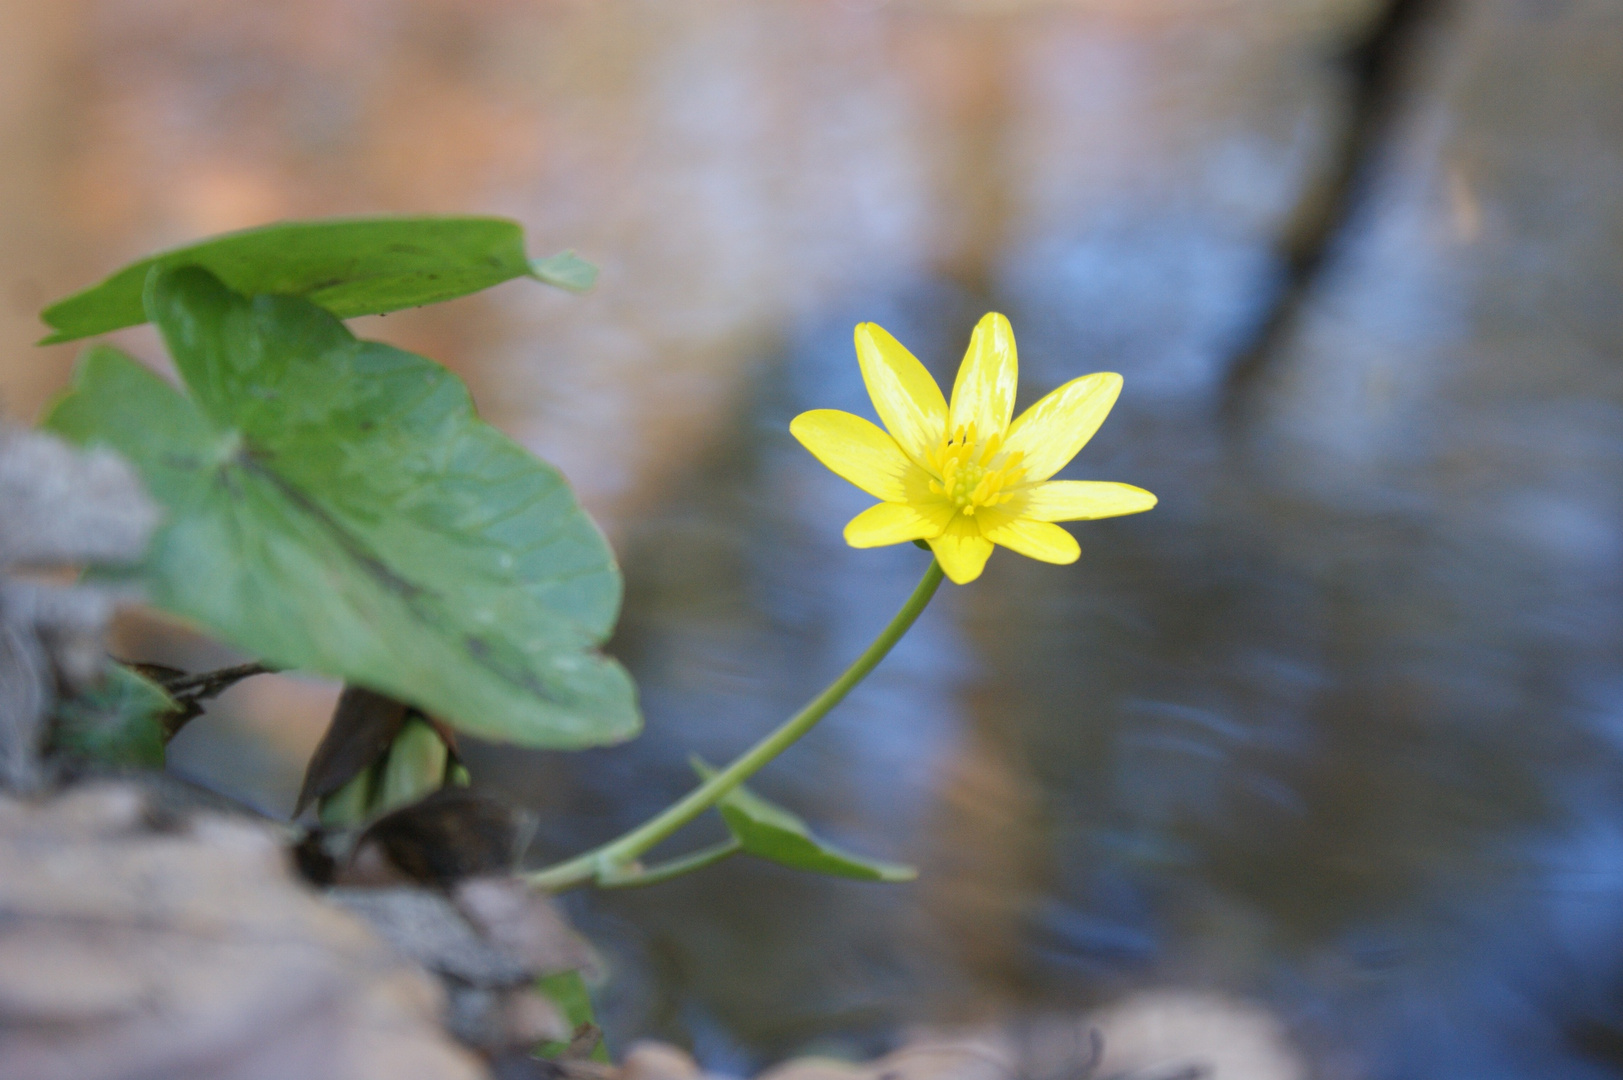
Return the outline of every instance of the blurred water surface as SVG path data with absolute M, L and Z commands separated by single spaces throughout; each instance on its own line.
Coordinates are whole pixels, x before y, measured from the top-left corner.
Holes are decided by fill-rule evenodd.
M 999 552 L 974 586 L 948 589 L 878 673 L 756 786 L 850 847 L 919 864 L 920 882 L 898 888 L 819 880 L 742 859 L 663 887 L 570 901 L 612 964 L 604 1002 L 611 1035 L 676 1038 L 714 1069 L 743 1071 L 795 1051 L 874 1052 L 911 1024 L 1100 1005 L 1142 988 L 1196 988 L 1269 1005 L 1323 1078 L 1593 1078 L 1623 1071 L 1623 185 L 1623 9 L 1610 0 L 1435 3 L 1401 44 L 1396 104 L 1297 314 L 1243 380 L 1233 367 L 1291 287 L 1287 244 L 1345 140 L 1353 79 L 1344 54 L 1384 12 L 1363 0 L 945 5 L 331 3 L 215 9 L 194 0 L 85 1 L 59 11 L 4 5 L 35 46 L 6 129 L 34 140 L 4 219 L 3 270 L 19 298 L 0 362 L 10 408 L 29 412 L 63 378 L 70 352 L 28 353 L 28 298 L 69 288 L 150 247 L 279 216 L 389 209 L 505 212 L 525 220 L 538 251 L 572 245 L 605 266 L 599 292 L 582 300 L 515 285 L 443 309 L 360 323 L 464 372 L 487 414 L 565 468 L 616 540 L 629 579 L 624 626 L 615 644 L 642 684 L 649 732 L 630 746 L 572 756 L 478 750 L 480 779 L 541 809 L 535 859 L 570 853 L 650 814 L 689 783 L 687 753 L 725 759 L 815 692 L 868 642 L 924 569 L 921 551 L 846 549 L 839 530 L 868 501 L 793 444 L 787 420 L 814 406 L 870 413 L 849 340 L 856 321 L 881 322 L 949 382 L 972 324 L 987 309 L 1009 314 L 1021 345 L 1022 405 L 1077 373 L 1123 372 L 1122 402 L 1065 476 L 1131 481 L 1161 496 L 1152 514 L 1077 526 L 1083 561 L 1060 569 Z M 286 687 L 243 699 L 176 749 L 181 766 L 286 803 L 329 693 Z

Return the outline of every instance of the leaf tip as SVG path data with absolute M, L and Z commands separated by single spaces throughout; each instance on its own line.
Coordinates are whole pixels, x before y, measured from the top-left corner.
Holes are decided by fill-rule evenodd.
M 597 266 L 579 256 L 572 250 L 568 250 L 544 259 L 531 259 L 529 265 L 530 275 L 540 281 L 572 292 L 581 293 L 588 291 L 595 285 L 599 271 Z

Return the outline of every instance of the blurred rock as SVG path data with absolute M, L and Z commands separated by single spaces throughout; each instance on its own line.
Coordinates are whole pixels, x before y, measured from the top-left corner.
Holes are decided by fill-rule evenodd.
M 413 888 L 387 888 L 365 889 L 341 888 L 328 891 L 328 899 L 365 921 L 396 950 L 432 970 L 470 985 L 492 987 L 519 985 L 527 981 L 528 971 L 522 963 L 498 950 L 475 931 L 448 900 L 436 894 Z
M 43 723 L 55 700 L 58 684 L 72 690 L 90 685 L 106 662 L 102 639 L 113 610 L 114 593 L 100 588 L 15 580 L 6 571 L 62 569 L 88 563 L 127 563 L 139 558 L 160 513 L 147 497 L 134 473 L 120 458 L 105 450 L 81 452 L 46 433 L 18 431 L 0 423 L 0 785 L 27 789 L 37 781 L 36 757 Z
M 1276 1015 L 1258 1004 L 1222 995 L 1170 990 L 1136 994 L 1088 1015 L 1048 1018 L 978 1031 L 923 1034 L 892 1053 L 864 1064 L 812 1057 L 791 1060 L 762 1074 L 759 1080 L 1049 1080 L 1306 1080 L 1307 1068 Z M 621 1080 L 679 1080 L 684 1056 L 665 1047 L 638 1046 L 638 1060 L 628 1054 Z
M 1104 1052 L 1094 1073 L 1102 1080 L 1137 1078 L 1209 1077 L 1213 1080 L 1306 1080 L 1309 1074 L 1304 1058 L 1292 1045 L 1279 1015 L 1257 1003 L 1226 995 L 1177 990 L 1163 990 L 1138 993 L 1081 1019 L 1081 1025 L 1098 1031 Z M 1025 1075 L 1064 1077 L 1065 1049 L 1056 1057 L 1051 1046 L 1058 1035 L 1061 1047 L 1075 1044 L 1075 1028 L 1064 1025 L 1027 1045 Z
M 690 1054 L 667 1044 L 649 1041 L 635 1043 L 627 1050 L 622 1065 L 621 1080 L 696 1080 L 702 1073 Z
M 0 796 L 0 1076 L 45 1080 L 120 1080 L 159 1076 L 172 1080 L 474 1080 L 487 1074 L 476 1058 L 454 1044 L 438 1026 L 443 997 L 434 981 L 377 939 L 364 925 L 291 881 L 278 835 L 263 826 L 207 813 L 156 824 L 145 794 L 131 784 L 92 784 L 37 803 Z
M 31 787 L 36 777 L 36 759 L 41 725 L 53 699 L 52 685 L 53 679 L 48 660 L 31 623 L 11 619 L 7 616 L 5 591 L 0 591 L 0 785 L 22 788 Z
M 159 509 L 146 496 L 134 471 L 117 455 L 106 449 L 81 451 L 45 432 L 24 431 L 0 425 L 0 566 L 59 566 L 89 563 L 123 563 L 139 558 L 159 517 Z
M 813 1057 L 791 1060 L 761 1075 L 760 1080 L 1008 1080 L 1017 1074 L 1017 1062 L 1008 1049 L 997 1041 L 972 1038 L 932 1037 L 917 1041 L 874 1061 L 860 1064 Z
M 399 952 L 441 976 L 449 996 L 448 1027 L 464 1042 L 493 1055 L 521 1051 L 545 1041 L 568 1041 L 574 1031 L 553 1003 L 531 989 L 539 976 L 593 966 L 592 952 L 546 898 L 510 878 L 469 879 L 456 885 L 452 898 L 417 888 L 337 888 L 327 894 L 334 902 L 362 918 Z
M 456 907 L 493 945 L 526 966 L 532 974 L 540 976 L 567 971 L 594 968 L 596 963 L 588 944 L 578 936 L 549 898 L 514 878 L 471 878 L 458 884 L 452 894 Z
M 446 1018 L 447 1027 L 461 1041 L 491 1055 L 525 1055 L 538 1044 L 568 1040 L 572 1033 L 569 1025 L 554 1003 L 543 994 L 520 987 L 497 990 L 472 987 L 455 987 L 450 992 L 450 1005 Z

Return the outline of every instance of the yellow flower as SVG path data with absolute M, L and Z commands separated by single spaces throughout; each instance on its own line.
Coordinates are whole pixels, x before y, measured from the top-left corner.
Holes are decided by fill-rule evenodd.
M 837 410 L 812 410 L 794 418 L 790 432 L 828 468 L 883 502 L 859 514 L 845 528 L 844 537 L 853 547 L 871 547 L 917 540 L 927 541 L 948 577 L 960 585 L 978 578 L 996 543 L 1038 560 L 1065 565 L 1078 559 L 1076 539 L 1053 522 L 1102 518 L 1149 510 L 1158 500 L 1146 490 L 1120 483 L 1050 480 L 1095 433 L 1117 398 L 1123 380 L 1115 373 L 1098 373 L 1074 379 L 1044 397 L 1011 423 L 1017 378 L 1016 344 L 1007 318 L 991 312 L 978 323 L 955 381 L 950 406 L 924 366 L 885 330 L 868 322 L 855 328 L 856 347 L 866 387 L 888 432 L 857 416 Z

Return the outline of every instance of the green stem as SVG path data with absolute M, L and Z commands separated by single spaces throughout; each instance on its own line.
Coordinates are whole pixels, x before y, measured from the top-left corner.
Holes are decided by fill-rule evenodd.
M 614 872 L 637 858 L 704 812 L 805 734 L 873 670 L 918 618 L 945 577 L 939 564 L 934 559 L 907 601 L 868 648 L 833 682 L 791 718 L 705 782 L 652 819 L 608 843 L 569 860 L 525 875 L 530 885 L 554 891 L 575 887 Z
M 689 854 L 647 867 L 642 867 L 637 863 L 609 869 L 600 874 L 596 883 L 601 888 L 618 888 L 651 885 L 691 872 L 720 861 L 742 850 L 742 843 L 735 838 L 728 839 Z

